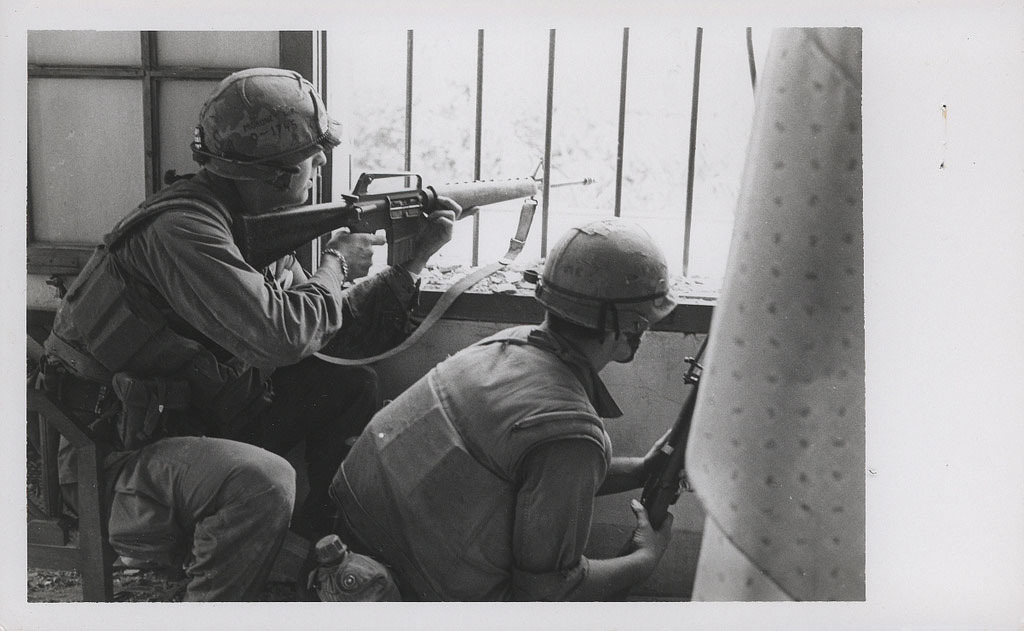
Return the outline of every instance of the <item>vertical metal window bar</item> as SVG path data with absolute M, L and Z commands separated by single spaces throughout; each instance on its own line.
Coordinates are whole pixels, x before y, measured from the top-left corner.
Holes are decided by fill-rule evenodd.
M 624 142 L 626 107 L 626 100 L 629 36 L 629 28 L 625 27 L 623 31 L 621 62 L 620 94 L 616 170 L 614 216 L 618 218 L 621 214 L 621 203 L 623 168 Z
M 687 185 L 687 191 L 685 215 L 683 263 L 683 276 L 687 276 L 688 272 L 691 231 L 692 207 L 694 179 L 697 118 L 699 98 L 700 67 L 701 63 L 702 27 L 697 27 L 696 34 L 691 112 Z
M 405 160 L 404 171 L 411 171 L 412 124 L 413 86 L 413 68 L 414 54 L 413 50 L 414 40 L 414 31 L 410 28 L 407 32 L 407 64 L 406 87 L 406 110 L 405 133 Z
M 484 29 L 478 29 L 477 54 L 476 101 L 474 164 L 473 180 L 481 180 L 482 129 L 483 83 L 484 76 L 483 72 L 484 64 Z M 477 266 L 479 261 L 480 213 L 473 215 L 473 238 L 471 266 Z
M 330 112 L 326 81 L 326 34 L 322 31 L 281 31 L 278 36 L 279 44 L 279 67 L 295 71 L 305 77 L 316 87 Z M 325 202 L 331 199 L 332 187 L 333 152 L 327 152 L 327 162 L 321 167 L 308 203 L 316 203 Z M 325 235 L 319 239 L 296 249 L 296 256 L 301 265 L 307 269 L 316 269 L 319 265 L 321 248 L 329 241 L 330 235 Z
M 159 120 L 158 103 L 159 87 L 151 73 L 158 63 L 156 44 L 156 34 L 149 31 L 140 32 L 141 44 L 142 82 L 143 103 L 142 108 L 143 120 L 145 175 L 145 190 L 149 193 L 157 192 L 161 187 L 159 133 L 157 122 Z
M 327 93 L 328 60 L 327 55 L 327 31 L 321 31 L 315 35 L 315 40 L 318 44 L 312 55 L 314 82 L 321 95 L 326 99 Z M 321 166 L 314 203 L 325 202 L 333 199 L 333 169 L 334 165 L 333 152 L 327 152 L 327 162 Z M 330 105 L 325 101 L 329 111 Z
M 556 38 L 556 29 L 549 29 L 549 49 L 547 87 L 547 97 L 545 129 L 545 145 L 543 161 L 542 208 L 541 256 L 545 257 L 547 253 L 550 176 L 551 169 L 550 164 L 551 153 L 554 77 Z
M 752 89 L 756 90 L 756 70 L 752 37 L 752 27 L 746 27 L 746 43 L 748 55 L 749 69 Z

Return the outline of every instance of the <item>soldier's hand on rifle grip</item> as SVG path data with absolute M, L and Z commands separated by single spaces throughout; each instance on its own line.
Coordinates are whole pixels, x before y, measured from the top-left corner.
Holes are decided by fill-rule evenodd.
M 694 490 L 689 481 L 685 470 L 681 470 L 679 474 L 679 485 L 682 492 L 692 492 Z
M 327 245 L 327 248 L 336 250 L 344 257 L 348 272 L 347 279 L 352 280 L 366 276 L 372 264 L 373 246 L 380 246 L 386 244 L 386 237 L 382 234 L 376 234 L 350 233 L 345 227 L 335 232 Z
M 402 264 L 406 269 L 415 274 L 419 274 L 430 258 L 439 250 L 452 239 L 455 222 L 462 212 L 461 206 L 450 198 L 439 196 L 436 201 L 443 207 L 433 211 L 426 217 L 426 223 L 415 239 L 415 253 L 412 259 Z
M 632 542 L 634 549 L 648 555 L 651 562 L 656 565 L 665 552 L 671 540 L 672 534 L 673 515 L 668 513 L 659 530 L 654 530 L 649 521 L 647 512 L 638 500 L 632 499 L 630 505 L 636 517 L 637 523 L 632 535 Z

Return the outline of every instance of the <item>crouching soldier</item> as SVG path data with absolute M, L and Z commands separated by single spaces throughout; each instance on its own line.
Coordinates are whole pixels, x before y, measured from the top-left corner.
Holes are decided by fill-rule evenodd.
M 414 257 L 346 290 L 345 283 L 368 274 L 374 245 L 383 244 L 383 236 L 338 233 L 328 243 L 318 268 L 308 275 L 291 255 L 257 270 L 244 259 L 232 232 L 237 215 L 267 213 L 305 203 L 327 152 L 339 144 L 339 127 L 310 83 L 294 72 L 269 67 L 236 72 L 222 81 L 203 106 L 191 148 L 200 172 L 149 197 L 110 231 L 67 293 L 46 343 L 48 388 L 87 425 L 108 428 L 113 452 L 105 463 L 104 480 L 110 495 L 109 541 L 119 555 L 152 564 L 184 566 L 188 580 L 185 600 L 257 600 L 289 527 L 312 540 L 328 532 L 334 517 L 328 487 L 348 447 L 345 440 L 358 434 L 379 406 L 375 373 L 333 366 L 310 357 L 322 348 L 377 353 L 368 340 L 378 340 L 385 349 L 404 338 L 417 289 L 416 278 L 426 260 L 450 239 L 455 210 L 436 210 L 418 239 Z M 296 473 L 282 456 L 304 440 L 310 492 L 293 517 Z M 74 450 L 63 450 L 62 479 L 73 495 Z
M 335 476 L 330 493 L 341 509 L 336 529 L 353 548 L 382 560 L 392 568 L 405 600 L 599 600 L 621 592 L 652 575 L 671 537 L 671 514 L 659 531 L 652 530 L 643 507 L 634 500 L 636 551 L 616 558 L 599 560 L 584 557 L 595 496 L 641 487 L 653 448 L 646 457 L 613 458 L 603 419 L 622 415 L 597 373 L 610 362 L 631 362 L 645 330 L 673 310 L 664 257 L 645 230 L 618 219 L 600 221 L 568 231 L 551 251 L 535 294 L 547 313 L 541 325 L 510 328 L 481 341 L 442 362 L 374 417 Z

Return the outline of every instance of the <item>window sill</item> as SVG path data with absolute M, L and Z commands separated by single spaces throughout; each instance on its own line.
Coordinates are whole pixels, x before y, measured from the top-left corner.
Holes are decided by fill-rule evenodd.
M 95 245 L 80 243 L 57 244 L 53 243 L 38 242 L 31 244 L 27 247 L 27 270 L 29 274 L 75 276 L 82 269 L 95 248 Z
M 533 297 L 533 285 L 510 273 L 506 278 L 496 274 L 466 291 L 448 310 L 443 317 L 452 320 L 526 324 L 539 323 L 543 318 L 543 310 Z M 29 248 L 27 307 L 29 311 L 52 314 L 59 304 L 56 289 L 47 285 L 46 280 L 52 276 L 62 276 L 66 286 L 70 284 L 91 253 L 92 246 L 65 246 L 59 247 Z M 672 313 L 654 326 L 652 330 L 689 333 L 707 333 L 710 328 L 712 311 L 717 298 L 717 292 L 710 290 L 698 279 L 680 279 L 673 281 L 673 293 L 679 303 Z M 428 268 L 422 279 L 420 300 L 414 314 L 424 318 L 454 279 L 441 277 Z
M 461 295 L 443 316 L 447 319 L 518 324 L 536 324 L 543 319 L 543 310 L 533 297 L 534 285 L 523 280 L 521 270 L 515 265 L 510 270 L 496 273 L 481 281 Z M 705 333 L 709 331 L 713 307 L 717 298 L 717 291 L 710 290 L 700 279 L 676 278 L 672 284 L 672 292 L 679 303 L 672 313 L 654 326 L 652 330 L 691 333 Z M 414 312 L 417 317 L 424 317 L 448 288 L 464 274 L 473 271 L 462 268 L 448 270 L 428 266 L 421 278 L 420 304 Z
M 497 294 L 493 293 L 465 292 L 445 313 L 444 319 L 519 324 L 536 324 L 543 320 L 543 309 L 531 295 L 518 292 Z M 652 330 L 688 333 L 708 333 L 710 326 L 714 303 L 712 299 L 690 298 L 677 298 L 679 303 L 671 314 L 654 326 Z M 420 302 L 414 314 L 423 318 L 444 293 L 439 290 L 426 289 L 421 291 Z

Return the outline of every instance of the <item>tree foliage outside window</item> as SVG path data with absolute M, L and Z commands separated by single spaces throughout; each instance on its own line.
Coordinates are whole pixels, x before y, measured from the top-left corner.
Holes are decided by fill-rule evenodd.
M 406 137 L 407 30 L 389 29 L 328 32 L 329 107 L 343 121 L 347 143 L 336 151 L 336 190 L 346 190 L 361 172 L 403 170 L 408 142 L 410 168 L 429 184 L 473 179 L 475 166 L 478 35 L 477 29 L 413 30 L 411 138 Z M 639 221 L 661 244 L 674 274 L 681 275 L 696 25 L 678 25 L 630 27 L 622 155 L 621 216 Z M 556 29 L 552 104 L 551 179 L 554 185 L 591 178 L 594 184 L 552 188 L 549 200 L 549 245 L 568 227 L 592 219 L 613 216 L 615 208 L 623 28 L 611 25 L 590 25 Z M 717 284 L 723 275 L 753 107 L 753 98 L 744 29 L 703 30 L 689 275 Z M 481 179 L 501 179 L 534 175 L 544 155 L 550 30 L 509 27 L 483 31 L 483 81 L 479 168 Z M 480 218 L 480 258 L 483 263 L 500 257 L 513 233 L 520 204 L 512 202 L 487 208 Z M 469 263 L 472 245 L 471 220 L 458 223 L 454 242 L 436 255 L 438 265 Z M 540 220 L 538 216 L 523 258 L 541 257 Z M 767 47 L 767 32 L 754 41 Z

